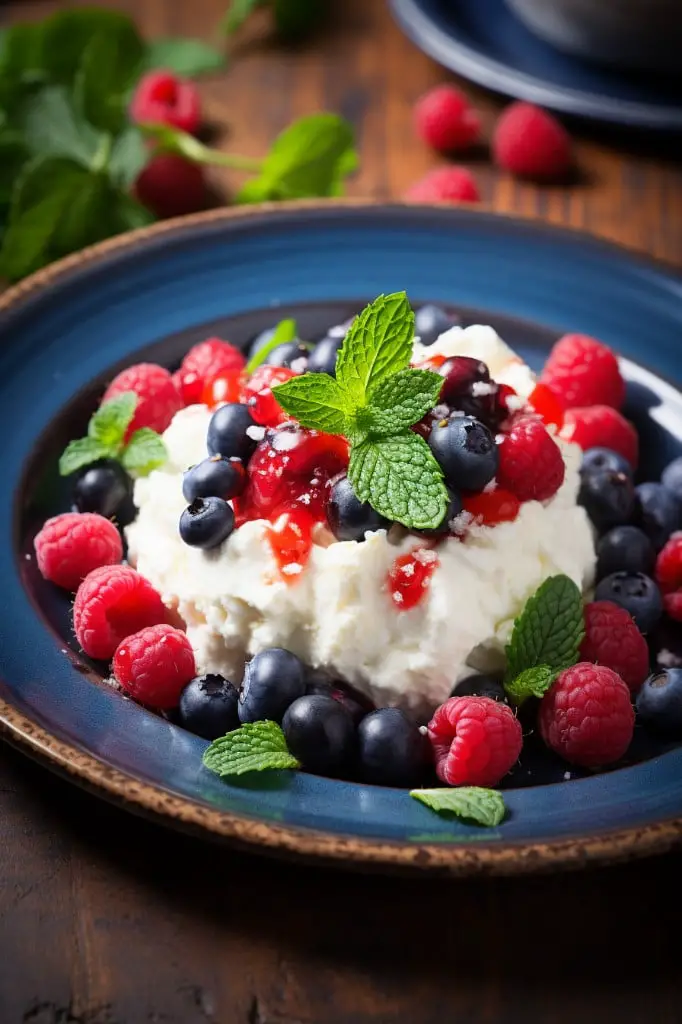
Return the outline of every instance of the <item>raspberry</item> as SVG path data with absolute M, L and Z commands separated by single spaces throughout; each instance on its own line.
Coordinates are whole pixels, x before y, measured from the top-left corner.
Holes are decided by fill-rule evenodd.
M 457 166 L 450 166 L 437 168 L 429 172 L 409 188 L 405 194 L 405 198 L 410 201 L 419 203 L 442 202 L 476 202 L 480 200 L 480 194 L 474 178 L 466 168 Z
M 216 337 L 212 337 L 192 347 L 183 360 L 180 368 L 174 376 L 185 405 L 200 403 L 205 385 L 219 375 L 231 371 L 241 372 L 246 364 L 243 354 L 233 345 Z
M 543 501 L 554 496 L 564 481 L 565 467 L 561 451 L 540 420 L 531 416 L 522 416 L 514 421 L 499 446 L 499 466 L 497 474 L 498 485 L 514 494 L 522 501 L 536 500 Z
M 185 633 L 167 624 L 160 624 L 147 627 L 124 639 L 116 649 L 113 659 L 113 674 L 119 684 L 133 698 L 151 707 L 159 709 L 169 709 L 177 706 L 182 690 L 196 674 L 195 658 L 192 647 Z
M 560 429 L 564 421 L 564 406 L 560 403 L 552 390 L 544 384 L 539 381 L 528 397 L 528 404 L 546 425 L 552 425 Z
M 583 451 L 596 447 L 605 447 L 617 452 L 625 458 L 633 468 L 637 467 L 639 442 L 635 428 L 616 410 L 606 405 L 596 405 L 587 407 L 566 410 L 564 424 L 558 435 L 565 440 L 578 444 Z
M 165 368 L 152 363 L 141 363 L 129 367 L 116 376 L 107 389 L 102 399 L 103 403 L 125 392 L 133 392 L 139 397 L 133 418 L 126 434 L 126 440 L 137 430 L 143 427 L 147 427 L 162 433 L 169 425 L 175 413 L 183 407 L 182 399 L 170 374 Z
M 141 78 L 136 88 L 131 102 L 130 111 L 132 120 L 137 123 L 167 124 L 193 135 L 199 127 L 201 120 L 201 103 L 198 91 L 192 82 L 184 80 L 165 70 L 156 70 L 148 73 Z
M 611 668 L 581 662 L 561 673 L 541 701 L 539 711 L 539 727 L 544 743 L 567 761 L 587 767 L 597 767 L 617 761 L 624 755 L 632 739 L 635 718 L 628 687 Z
M 486 697 L 468 696 L 454 696 L 437 708 L 428 727 L 428 735 L 434 749 L 438 777 L 449 785 L 474 785 L 487 787 L 496 785 L 517 761 L 522 747 L 522 731 L 520 723 L 508 706 Z
M 134 187 L 134 191 L 139 201 L 161 219 L 170 218 L 196 212 L 203 209 L 206 204 L 206 183 L 202 166 L 173 153 L 160 153 L 155 155 L 137 177 Z
M 565 409 L 598 404 L 621 408 L 625 395 L 625 384 L 621 375 L 617 359 L 612 350 L 602 343 L 586 335 L 576 334 L 566 334 L 554 345 L 544 368 L 541 379 L 560 399 Z
M 572 163 L 570 138 L 560 123 L 548 113 L 529 103 L 515 102 L 505 109 L 498 120 L 494 132 L 492 146 L 495 160 L 500 167 L 518 176 L 539 179 L 549 179 L 563 177 L 568 171 Z
M 434 149 L 446 154 L 469 147 L 478 140 L 480 133 L 480 118 L 470 105 L 466 97 L 457 89 L 450 85 L 442 85 L 429 90 L 416 104 L 414 114 L 416 131 L 419 137 Z
M 497 487 L 493 490 L 476 493 L 465 494 L 462 499 L 463 509 L 474 517 L 473 521 L 478 525 L 493 526 L 501 523 L 514 521 L 517 517 L 520 509 L 520 502 L 513 493 Z
M 682 622 L 682 592 L 678 592 L 667 594 L 663 596 L 663 603 L 665 611 L 669 617 L 677 622 Z
M 628 612 L 623 608 L 609 601 L 597 601 L 587 605 L 584 610 L 585 622 L 585 635 L 580 650 L 582 661 L 606 666 L 620 676 L 634 694 L 649 675 L 649 653 L 647 643 Z
M 92 658 L 105 660 L 111 657 L 119 644 L 128 637 L 146 627 L 166 622 L 170 615 L 157 592 L 147 580 L 129 566 L 107 566 L 93 570 L 80 585 L 76 594 L 73 612 L 74 632 L 84 652 Z
M 75 591 L 84 578 L 94 569 L 119 563 L 123 558 L 122 542 L 118 530 L 110 521 L 95 513 L 66 513 L 47 520 L 35 538 L 34 543 L 38 567 L 44 578 L 69 591 Z
M 682 532 L 677 532 L 672 535 L 657 556 L 655 572 L 655 577 L 663 593 L 663 600 L 665 609 L 669 617 L 677 621 L 682 621 Z
M 263 364 L 257 368 L 244 387 L 244 398 L 255 423 L 264 426 L 277 426 L 289 418 L 277 401 L 271 389 L 287 381 L 296 375 L 292 369 L 285 367 L 279 367 Z

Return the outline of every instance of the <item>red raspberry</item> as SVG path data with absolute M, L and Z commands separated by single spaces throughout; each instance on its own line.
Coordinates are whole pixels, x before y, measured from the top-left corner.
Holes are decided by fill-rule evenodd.
M 682 532 L 677 532 L 672 535 L 657 556 L 655 572 L 655 577 L 663 593 L 664 608 L 671 619 L 682 622 Z
M 216 337 L 212 337 L 192 347 L 183 360 L 180 368 L 174 376 L 185 405 L 200 403 L 205 385 L 219 375 L 229 371 L 241 372 L 246 364 L 245 356 L 233 345 Z
M 470 785 L 489 787 L 496 785 L 517 761 L 522 747 L 522 731 L 520 723 L 508 706 L 486 697 L 466 696 L 454 696 L 437 708 L 428 727 L 428 734 L 434 750 L 438 777 L 449 786 Z
M 127 368 L 117 375 L 107 389 L 102 399 L 103 403 L 125 392 L 134 392 L 139 398 L 132 421 L 126 434 L 126 440 L 137 430 L 143 427 L 147 427 L 162 433 L 169 425 L 175 413 L 183 407 L 182 399 L 168 371 L 163 367 L 149 363 L 140 363 Z
M 113 659 L 113 674 L 119 684 L 133 698 L 151 707 L 159 709 L 169 709 L 177 706 L 182 690 L 196 674 L 195 658 L 192 647 L 185 633 L 166 624 L 160 624 L 147 627 L 124 639 L 116 649 Z
M 552 425 L 560 429 L 564 421 L 564 408 L 550 388 L 539 382 L 528 397 L 528 404 L 540 417 L 545 425 Z
M 665 611 L 669 617 L 677 622 L 682 622 L 682 591 L 663 595 L 663 602 Z
M 520 508 L 520 502 L 514 494 L 496 486 L 495 490 L 463 495 L 462 500 L 464 510 L 474 517 L 474 521 L 477 525 L 492 526 L 505 522 L 511 522 L 517 518 Z
M 540 420 L 532 416 L 522 416 L 514 421 L 499 446 L 499 466 L 497 476 L 498 485 L 514 494 L 522 501 L 538 500 L 543 501 L 554 496 L 564 481 L 565 465 L 559 448 Z
M 107 566 L 93 570 L 80 585 L 76 594 L 73 612 L 73 621 L 75 634 L 84 652 L 92 658 L 105 660 L 111 657 L 119 644 L 128 637 L 146 627 L 168 621 L 169 613 L 157 592 L 147 580 L 129 566 Z
M 466 168 L 455 166 L 437 168 L 429 172 L 406 191 L 405 198 L 409 201 L 420 203 L 443 202 L 475 202 L 480 201 L 480 194 L 474 178 Z
M 554 346 L 545 365 L 541 380 L 561 399 L 564 409 L 600 404 L 620 408 L 625 398 L 625 384 L 621 375 L 617 358 L 609 347 L 586 335 L 566 334 Z
M 570 138 L 560 123 L 548 113 L 529 103 L 516 101 L 505 109 L 498 120 L 494 131 L 492 147 L 495 160 L 500 167 L 518 176 L 539 179 L 548 179 L 562 177 L 567 173 L 572 163 Z
M 193 135 L 201 124 L 201 103 L 199 94 L 193 83 L 164 70 L 155 70 L 149 72 L 142 77 L 135 90 L 130 107 L 131 119 L 136 123 L 167 124 Z
M 605 447 L 620 453 L 635 469 L 638 461 L 638 436 L 634 428 L 617 410 L 605 405 L 596 405 L 587 407 L 566 410 L 564 424 L 559 433 L 559 437 L 577 444 L 584 450 L 594 447 Z
M 119 563 L 123 556 L 121 536 L 112 522 L 95 513 L 66 513 L 47 520 L 35 538 L 34 543 L 38 567 L 44 578 L 69 591 L 76 591 L 83 579 L 94 569 Z
M 265 426 L 277 426 L 289 418 L 277 401 L 271 389 L 297 375 L 292 369 L 285 367 L 279 367 L 263 364 L 257 368 L 244 386 L 244 399 L 249 408 L 252 418 L 257 424 Z
M 199 211 L 205 208 L 207 195 L 205 178 L 202 166 L 173 153 L 160 153 L 155 155 L 137 177 L 133 190 L 140 202 L 159 218 L 163 219 L 181 216 Z
M 598 601 L 586 605 L 584 612 L 585 622 L 585 635 L 580 650 L 580 656 L 583 661 L 605 666 L 621 677 L 632 692 L 636 692 L 649 674 L 649 656 L 648 645 L 628 612 L 623 608 L 609 601 Z
M 469 147 L 478 140 L 480 133 L 480 119 L 466 97 L 457 89 L 450 85 L 440 85 L 430 90 L 418 100 L 414 112 L 416 131 L 419 137 L 434 149 L 446 154 Z
M 632 739 L 635 717 L 628 688 L 622 679 L 610 668 L 582 662 L 562 672 L 541 701 L 539 711 L 539 728 L 544 742 L 554 751 L 569 762 L 588 767 L 597 767 L 617 761 L 624 755 Z

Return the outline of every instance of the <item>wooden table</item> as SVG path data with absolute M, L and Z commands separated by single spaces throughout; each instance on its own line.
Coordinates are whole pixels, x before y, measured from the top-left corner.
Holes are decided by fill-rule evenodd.
M 357 876 L 258 859 L 173 834 L 97 802 L 4 747 L 0 751 L 0 1024 L 507 1024 L 671 1024 L 682 1021 L 682 973 L 679 949 L 682 858 L 678 856 L 565 877 L 453 882 Z M 254 27 L 244 39 L 230 71 L 201 85 L 209 119 L 230 128 L 230 148 L 256 156 L 292 117 L 322 109 L 337 109 L 356 123 L 363 166 L 350 192 L 380 198 L 395 196 L 436 161 L 411 134 L 411 105 L 423 90 L 446 76 L 399 34 L 380 0 L 337 0 L 329 29 L 306 49 L 284 54 Z M 517 183 L 491 169 L 484 154 L 471 162 L 486 200 L 498 209 L 527 213 L 590 230 L 682 264 L 682 178 L 675 148 L 580 131 L 576 132 L 580 180 L 572 188 L 540 188 Z M 149 34 L 189 33 L 209 38 L 223 8 L 222 0 L 119 0 Z M 59 5 L 21 0 L 3 6 L 2 17 L 39 16 Z M 490 125 L 502 103 L 472 88 L 468 90 Z

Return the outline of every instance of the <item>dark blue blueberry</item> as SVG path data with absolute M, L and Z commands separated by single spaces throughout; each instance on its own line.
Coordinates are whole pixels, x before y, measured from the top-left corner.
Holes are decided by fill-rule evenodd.
M 596 575 L 599 580 L 616 572 L 641 573 L 651 576 L 654 569 L 656 554 L 650 539 L 638 528 L 630 525 L 620 525 L 610 530 L 598 542 L 596 547 L 597 561 Z
M 227 500 L 235 497 L 242 493 L 246 483 L 246 475 L 241 461 L 232 461 L 220 455 L 216 455 L 208 458 L 187 470 L 184 474 L 182 488 L 185 499 L 190 503 L 200 497 L 219 497 Z
M 585 451 L 582 458 L 581 473 L 606 470 L 622 473 L 632 477 L 633 471 L 631 464 L 619 453 L 604 447 L 595 447 Z
M 661 484 L 648 482 L 640 485 L 636 489 L 637 502 L 636 523 L 649 537 L 657 551 L 663 547 L 672 533 L 679 529 L 682 522 L 682 504 L 674 493 Z
M 182 513 L 179 522 L 179 531 L 181 539 L 188 545 L 206 550 L 217 547 L 230 536 L 234 528 L 234 513 L 230 505 L 219 497 L 196 498 Z
M 658 731 L 676 738 L 682 738 L 682 668 L 669 668 L 651 675 L 644 683 L 637 694 L 636 703 L 637 712 L 641 720 Z
M 368 714 L 358 726 L 358 754 L 359 768 L 362 781 L 382 785 L 402 787 L 418 786 L 422 780 L 430 760 L 430 748 L 427 737 L 421 733 L 418 725 L 397 708 L 383 708 Z
M 363 694 L 356 690 L 344 681 L 336 678 L 323 669 L 309 669 L 306 674 L 306 693 L 312 695 L 321 695 L 330 697 L 342 704 L 351 715 L 357 725 L 368 712 L 375 710 L 374 704 Z
M 209 740 L 216 739 L 239 727 L 238 706 L 238 691 L 234 684 L 218 674 L 209 674 L 192 679 L 183 690 L 179 701 L 178 716 L 180 724 L 193 733 Z
M 330 696 L 320 695 L 304 695 L 295 700 L 289 707 L 283 717 L 282 726 L 289 751 L 300 761 L 304 769 L 321 775 L 335 775 L 352 763 L 356 740 L 354 720 L 348 710 Z
M 325 373 L 335 377 L 337 354 L 343 343 L 344 336 L 334 337 L 330 335 L 324 338 L 316 344 L 309 356 L 308 367 L 308 372 Z
M 241 723 L 269 720 L 281 723 L 286 711 L 291 704 L 305 693 L 305 667 L 298 657 L 289 651 L 279 648 L 269 648 L 254 656 L 246 665 L 243 683 L 239 698 L 239 718 Z
M 669 490 L 677 496 L 680 501 L 682 501 L 682 457 L 678 457 L 669 464 L 664 470 L 661 476 L 661 483 Z
M 663 604 L 661 594 L 657 585 L 651 578 L 642 573 L 616 572 L 601 580 L 595 589 L 595 601 L 610 601 L 626 609 L 631 615 L 642 633 L 648 633 L 658 624 L 663 611 Z
M 249 346 L 248 353 L 250 359 L 264 347 L 273 339 L 277 326 L 275 325 L 265 329 L 257 334 L 252 340 Z
M 442 537 L 450 534 L 450 523 L 461 513 L 463 508 L 461 498 L 454 492 L 448 489 L 449 499 L 449 503 L 445 514 L 439 526 L 431 529 L 413 531 L 418 535 L 425 538 L 434 537 Z
M 132 480 L 120 463 L 112 459 L 104 459 L 90 465 L 79 474 L 73 487 L 73 504 L 76 511 L 97 513 L 106 518 L 116 518 L 120 525 L 127 525 L 134 517 L 134 507 L 132 503 Z
M 390 524 L 368 503 L 359 501 L 347 477 L 343 476 L 333 485 L 326 508 L 329 528 L 338 541 L 363 541 L 366 532 L 389 528 Z
M 310 352 L 310 348 L 297 340 L 284 342 L 276 346 L 263 360 L 264 364 L 279 367 L 292 367 L 292 364 L 301 362 L 295 369 L 304 372 L 307 367 L 307 363 Z
M 470 416 L 454 416 L 446 420 L 437 421 L 433 426 L 428 442 L 435 457 L 443 470 L 446 481 L 452 490 L 480 491 L 494 478 L 498 468 L 499 454 L 492 432 L 482 423 Z
M 422 345 L 427 347 L 433 344 L 442 333 L 459 323 L 459 318 L 451 316 L 440 306 L 433 304 L 426 304 L 417 309 L 415 316 L 415 333 L 420 339 Z
M 635 493 L 631 478 L 628 474 L 612 470 L 594 470 L 582 474 L 577 501 L 584 508 L 596 529 L 601 532 L 626 523 L 631 519 L 635 506 Z
M 257 442 L 246 433 L 248 429 L 256 426 L 246 405 L 235 403 L 228 403 L 218 408 L 211 418 L 207 434 L 207 446 L 209 455 L 221 455 L 227 458 L 240 458 L 245 465 L 255 449 Z
M 508 703 L 506 692 L 500 680 L 484 674 L 473 674 L 457 682 L 451 692 L 451 696 L 475 696 L 486 697 L 501 703 Z

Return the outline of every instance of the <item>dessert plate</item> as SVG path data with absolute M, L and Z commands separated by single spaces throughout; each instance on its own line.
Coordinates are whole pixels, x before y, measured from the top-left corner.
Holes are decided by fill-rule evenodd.
M 565 765 L 525 760 L 506 784 L 507 819 L 491 831 L 440 818 L 402 791 L 290 773 L 229 785 L 201 768 L 204 741 L 126 700 L 102 681 L 96 666 L 79 655 L 69 626 L 69 601 L 41 580 L 31 555 L 31 539 L 39 521 L 66 504 L 57 475 L 57 458 L 67 439 L 81 435 L 104 381 L 124 365 L 147 358 L 173 365 L 193 342 L 217 331 L 240 343 L 287 314 L 298 317 L 303 337 L 319 334 L 383 291 L 405 288 L 414 304 L 434 300 L 460 312 L 466 322 L 490 322 L 529 363 L 539 366 L 556 335 L 568 329 L 592 333 L 620 350 L 629 384 L 627 413 L 638 421 L 649 477 L 682 450 L 682 396 L 665 378 L 681 379 L 682 279 L 667 269 L 582 234 L 474 210 L 328 201 L 211 212 L 111 240 L 38 273 L 0 298 L 0 464 L 3 482 L 0 501 L 0 728 L 10 742 L 103 796 L 177 826 L 276 853 L 328 859 L 343 864 L 452 872 L 521 872 L 643 854 L 670 847 L 682 834 L 682 748 L 653 747 L 636 751 L 640 763 L 605 774 L 564 780 Z M 453 629 L 460 610 L 452 607 Z
M 611 69 L 585 62 L 561 52 L 531 33 L 513 13 L 504 0 L 390 0 L 395 17 L 408 36 L 424 51 L 442 65 L 472 81 L 501 93 L 532 102 L 554 110 L 612 124 L 634 126 L 649 130 L 682 131 L 682 88 L 678 81 Z

